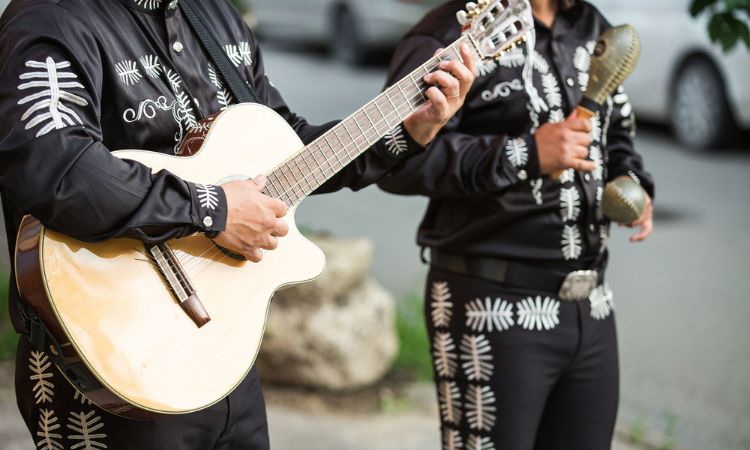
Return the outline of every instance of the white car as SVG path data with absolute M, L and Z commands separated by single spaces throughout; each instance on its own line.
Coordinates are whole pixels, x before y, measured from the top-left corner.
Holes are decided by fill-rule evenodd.
M 635 71 L 625 84 L 633 106 L 641 118 L 670 123 L 677 138 L 682 142 L 695 148 L 709 148 L 729 144 L 741 129 L 750 131 L 750 52 L 741 41 L 730 53 L 724 54 L 719 46 L 710 41 L 707 30 L 707 17 L 695 19 L 689 15 L 689 0 L 593 0 L 595 4 L 613 25 L 628 23 L 636 28 L 641 38 L 641 58 Z
M 326 44 L 335 56 L 347 62 L 359 62 L 365 60 L 371 49 L 394 47 L 407 30 L 423 17 L 427 11 L 440 4 L 442 0 L 244 0 L 250 9 L 259 34 L 268 37 L 290 39 Z

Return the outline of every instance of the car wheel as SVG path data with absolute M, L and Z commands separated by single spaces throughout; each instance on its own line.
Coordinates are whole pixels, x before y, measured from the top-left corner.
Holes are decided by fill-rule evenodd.
M 738 132 L 729 105 L 724 84 L 718 71 L 711 62 L 703 58 L 693 58 L 687 62 L 677 75 L 673 90 L 671 110 L 671 123 L 673 131 L 680 142 L 696 149 L 706 149 L 722 147 L 733 141 Z
M 346 7 L 342 6 L 335 12 L 333 23 L 333 31 L 330 46 L 332 55 L 338 60 L 350 64 L 360 64 L 366 61 L 367 57 L 367 49 L 363 44 L 359 29 L 358 21 L 354 14 Z

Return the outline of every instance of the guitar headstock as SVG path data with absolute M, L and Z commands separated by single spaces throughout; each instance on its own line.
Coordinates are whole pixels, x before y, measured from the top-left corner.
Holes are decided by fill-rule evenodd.
M 457 19 L 462 26 L 464 34 L 468 35 L 472 41 L 479 57 L 484 60 L 500 58 L 505 53 L 526 40 L 529 32 L 533 31 L 534 23 L 529 0 L 478 0 L 478 3 L 470 2 L 466 4 L 466 10 L 457 12 Z

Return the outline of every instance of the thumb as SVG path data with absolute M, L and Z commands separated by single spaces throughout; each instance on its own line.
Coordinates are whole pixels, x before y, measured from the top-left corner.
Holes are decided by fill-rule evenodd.
M 259 190 L 263 190 L 265 188 L 267 181 L 267 177 L 265 174 L 261 174 L 252 179 L 252 182 L 257 186 Z
M 565 121 L 568 122 L 578 119 L 578 113 L 577 109 L 574 109 L 572 113 L 567 117 Z

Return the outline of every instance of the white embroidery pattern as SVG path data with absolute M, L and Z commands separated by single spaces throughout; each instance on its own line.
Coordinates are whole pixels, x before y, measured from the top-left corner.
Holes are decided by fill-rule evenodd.
M 108 436 L 104 433 L 100 432 L 104 425 L 101 421 L 101 417 L 95 414 L 94 409 L 85 415 L 84 412 L 72 413 L 66 426 L 75 434 L 69 434 L 68 439 L 72 441 L 81 441 L 71 446 L 71 450 L 76 450 L 81 448 L 85 450 L 106 449 L 107 445 L 100 441 Z
M 466 311 L 466 326 L 477 332 L 487 331 L 490 332 L 494 329 L 498 331 L 503 331 L 508 329 L 515 324 L 513 317 L 512 305 L 504 300 L 497 298 L 493 302 L 489 297 L 485 297 L 484 303 L 481 299 L 477 298 L 465 305 Z
M 550 111 L 549 118 L 549 122 L 552 123 L 559 124 L 557 123 L 562 123 L 565 119 L 564 112 L 560 109 L 553 109 L 555 110 Z
M 487 60 L 480 59 L 476 61 L 476 66 L 478 77 L 482 77 L 486 76 L 495 71 L 499 67 L 496 61 L 491 59 Z
M 451 429 L 446 429 L 443 434 L 443 450 L 457 450 L 462 449 L 463 445 L 460 439 L 460 434 L 457 430 Z
M 589 149 L 589 159 L 597 165 L 592 173 L 593 178 L 596 180 L 602 180 L 603 178 L 604 167 L 602 153 L 600 147 L 597 145 L 592 145 Z
M 590 138 L 594 141 L 601 141 L 602 135 L 601 119 L 601 115 L 599 111 L 597 111 L 594 117 L 590 121 L 592 129 L 590 133 Z
M 140 72 L 135 61 L 131 60 L 123 60 L 115 65 L 115 69 L 119 78 L 120 78 L 121 82 L 127 86 L 132 86 L 139 83 L 143 77 Z
M 248 42 L 242 41 L 238 45 L 228 44 L 224 46 L 225 53 L 233 64 L 237 67 L 243 65 L 248 66 L 252 64 L 252 51 Z
M 41 409 L 38 424 L 39 429 L 36 433 L 37 437 L 42 438 L 36 443 L 36 447 L 41 450 L 63 450 L 63 444 L 61 443 L 62 435 L 56 432 L 60 427 L 57 417 L 54 416 L 54 410 Z
M 608 228 L 605 226 L 600 226 L 599 235 L 600 233 L 600 244 L 599 253 L 602 253 L 607 250 L 608 246 L 609 236 Z
M 511 93 L 511 91 L 519 91 L 523 90 L 523 83 L 518 79 L 513 79 L 515 80 L 501 82 L 495 85 L 495 87 L 491 90 L 486 90 L 482 92 L 481 96 L 483 100 L 488 102 L 496 99 L 500 97 L 508 97 Z
M 496 449 L 490 437 L 483 437 L 476 435 L 470 434 L 467 443 L 466 450 L 494 450 Z
M 49 379 L 53 378 L 53 373 L 47 370 L 53 365 L 47 355 L 43 352 L 35 351 L 31 351 L 29 361 L 29 369 L 34 373 L 29 377 L 35 383 L 32 389 L 34 393 L 35 400 L 35 404 L 39 404 L 47 402 L 51 402 L 54 395 L 54 383 Z
M 200 203 L 201 207 L 210 210 L 215 210 L 219 204 L 219 200 L 217 192 L 216 187 L 212 185 L 196 184 L 196 189 Z
M 159 78 L 161 73 L 162 69 L 161 65 L 157 56 L 153 55 L 144 55 L 138 58 L 146 74 L 151 78 Z
M 590 294 L 589 298 L 591 309 L 590 316 L 596 320 L 602 320 L 608 318 L 614 308 L 614 296 L 612 291 L 606 283 L 595 288 Z
M 545 73 L 541 78 L 543 89 L 549 108 L 560 108 L 562 105 L 562 97 L 558 83 L 556 78 L 553 73 Z
M 496 419 L 495 413 L 497 408 L 494 405 L 495 401 L 495 397 L 489 386 L 470 385 L 467 392 L 466 413 L 467 422 L 472 429 L 488 431 L 494 426 Z
M 556 327 L 559 323 L 559 301 L 546 296 L 543 301 L 540 295 L 535 298 L 529 297 L 522 300 L 516 304 L 519 325 L 528 330 L 550 330 Z
M 525 165 L 528 161 L 528 149 L 527 144 L 523 138 L 515 138 L 513 139 L 509 139 L 506 144 L 506 155 L 512 165 L 518 168 Z
M 489 381 L 494 369 L 494 365 L 492 361 L 491 347 L 487 338 L 483 335 L 464 335 L 460 347 L 461 353 L 460 358 L 462 362 L 462 367 L 468 379 L 472 381 Z
M 575 51 L 573 63 L 575 68 L 578 70 L 578 83 L 581 91 L 585 91 L 589 82 L 589 72 L 591 61 L 591 54 L 585 47 L 578 47 Z
M 580 214 L 581 210 L 580 195 L 576 187 L 575 186 L 568 188 L 562 188 L 560 191 L 561 215 L 564 221 L 575 221 Z
M 432 310 L 431 314 L 433 323 L 435 327 L 446 327 L 449 325 L 452 314 L 453 303 L 449 301 L 452 296 L 447 282 L 433 282 L 431 293 L 432 300 L 431 305 Z
M 180 92 L 176 94 L 176 99 L 178 107 L 176 110 L 178 120 L 186 124 L 187 128 L 190 129 L 194 128 L 198 123 L 193 111 L 188 95 L 184 92 Z
M 74 395 L 74 400 L 78 400 L 79 401 L 81 405 L 91 405 L 92 403 L 82 394 L 77 390 L 75 390 Z
M 446 377 L 453 377 L 457 367 L 457 356 L 455 352 L 456 347 L 450 334 L 445 332 L 435 334 L 433 355 L 436 371 L 439 376 Z
M 148 10 L 155 10 L 159 8 L 161 4 L 162 0 L 134 0 L 134 1 L 138 6 L 142 6 L 144 8 Z
M 510 68 L 515 68 L 523 66 L 525 62 L 526 58 L 522 48 L 520 47 L 515 47 L 507 52 L 499 61 L 499 65 L 503 67 Z
M 575 178 L 575 173 L 574 169 L 568 169 L 563 172 L 563 174 L 559 180 L 561 184 L 567 183 L 569 182 L 573 182 Z
M 629 101 L 628 95 L 626 94 L 623 86 L 619 86 L 617 89 L 615 94 L 612 98 L 614 105 L 620 108 L 621 122 L 622 127 L 629 130 L 631 138 L 635 136 L 635 117 L 634 117 L 632 105 Z
M 398 125 L 387 133 L 384 137 L 386 146 L 389 152 L 395 155 L 400 155 L 408 150 L 408 145 L 401 125 Z
M 532 195 L 537 205 L 541 206 L 543 203 L 543 199 L 541 191 L 543 186 L 543 179 L 539 178 L 530 181 L 532 189 Z
M 457 384 L 453 381 L 441 381 L 438 386 L 438 392 L 441 415 L 443 422 L 449 422 L 457 425 L 461 419 L 461 414 L 460 393 Z
M 181 91 L 182 83 L 182 79 L 177 72 L 172 71 L 171 69 L 167 69 L 167 77 L 170 84 L 171 89 L 175 94 Z
M 578 229 L 575 225 L 564 225 L 561 244 L 562 244 L 562 252 L 566 260 L 577 259 L 579 258 L 582 251 L 582 243 L 580 231 Z
M 40 137 L 54 130 L 62 129 L 68 126 L 84 125 L 78 114 L 62 102 L 65 101 L 83 107 L 89 105 L 86 99 L 65 90 L 75 88 L 84 88 L 84 86 L 76 81 L 61 81 L 78 79 L 77 75 L 69 71 L 61 71 L 60 69 L 70 68 L 71 63 L 67 61 L 57 63 L 49 56 L 45 62 L 27 61 L 25 66 L 32 69 L 44 69 L 44 71 L 36 71 L 26 72 L 20 75 L 20 80 L 31 80 L 19 85 L 18 89 L 22 91 L 34 88 L 44 88 L 23 98 L 17 104 L 22 105 L 35 101 L 24 113 L 21 118 L 22 123 L 32 117 L 25 127 L 26 131 L 41 124 L 45 124 L 36 132 L 36 137 Z
M 209 63 L 208 68 L 209 79 L 214 85 L 217 89 L 217 101 L 220 107 L 220 110 L 224 110 L 234 103 L 234 99 L 230 91 L 225 88 L 223 81 L 212 64 Z

